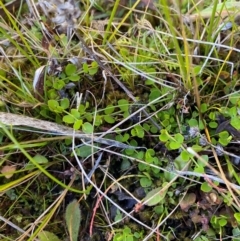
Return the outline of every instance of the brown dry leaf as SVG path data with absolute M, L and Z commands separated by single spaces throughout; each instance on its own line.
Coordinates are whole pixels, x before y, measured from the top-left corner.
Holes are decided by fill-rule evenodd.
M 191 219 L 194 224 L 201 223 L 202 222 L 202 218 L 201 215 L 199 215 L 195 213 L 191 216 Z
M 16 166 L 11 166 L 8 165 L 4 166 L 1 170 L 1 172 L 5 177 L 6 178 L 8 179 L 11 178 L 16 170 Z
M 188 210 L 196 201 L 196 195 L 193 193 L 190 193 L 186 194 L 184 198 L 181 200 L 180 205 L 181 209 L 184 211 L 188 211 Z

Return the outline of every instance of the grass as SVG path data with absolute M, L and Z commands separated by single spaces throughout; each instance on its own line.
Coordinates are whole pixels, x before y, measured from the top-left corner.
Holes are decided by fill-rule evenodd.
M 46 3 L 23 2 L 20 8 L 14 8 L 11 3 L 0 2 L 0 39 L 1 46 L 0 77 L 0 136 L 1 140 L 0 153 L 1 157 L 0 166 L 0 240 L 111 240 L 115 241 L 156 240 L 240 240 L 239 159 L 240 118 L 239 113 L 239 28 L 238 21 L 239 3 L 235 1 L 184 1 L 180 4 L 164 0 L 154 1 L 87 1 L 68 6 L 62 10 L 63 4 L 48 10 Z M 57 15 L 56 10 L 67 15 Z

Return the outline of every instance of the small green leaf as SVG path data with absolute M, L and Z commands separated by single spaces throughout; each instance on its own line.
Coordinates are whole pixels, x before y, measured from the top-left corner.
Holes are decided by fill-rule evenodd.
M 198 76 L 201 71 L 202 70 L 202 66 L 198 65 L 197 65 L 193 68 L 193 72 L 196 77 L 197 74 Z
M 50 110 L 54 111 L 58 108 L 56 107 L 59 107 L 59 103 L 55 100 L 48 100 L 48 106 Z
M 154 126 L 151 126 L 150 131 L 152 134 L 157 134 L 158 132 L 158 128 Z
M 65 68 L 65 72 L 67 76 L 70 76 L 76 73 L 77 69 L 77 67 L 73 64 L 68 64 Z
M 176 141 L 177 142 L 180 144 L 182 144 L 184 140 L 184 137 L 179 133 L 178 133 L 174 135 L 174 138 Z
M 139 163 L 138 165 L 138 169 L 141 171 L 143 171 L 147 169 L 148 166 L 149 168 L 149 166 L 143 163 Z
M 68 76 L 68 79 L 71 81 L 75 82 L 80 80 L 80 76 L 76 74 L 75 74 Z
M 152 89 L 150 94 L 149 97 L 149 101 L 152 101 L 160 97 L 158 96 L 161 96 L 161 91 L 158 89 Z
M 229 137 L 229 133 L 227 131 L 223 131 L 218 134 L 221 139 L 227 139 Z
M 39 154 L 35 155 L 33 158 L 38 164 L 42 164 L 47 163 L 49 162 L 47 158 L 46 157 Z
M 193 145 L 192 148 L 195 152 L 199 152 L 203 150 L 202 146 L 197 145 Z
M 239 117 L 236 116 L 236 117 L 231 118 L 230 124 L 235 128 L 235 129 L 240 130 L 240 121 Z
M 209 118 L 212 120 L 216 120 L 216 113 L 214 112 L 210 112 L 209 114 Z
M 206 103 L 202 103 L 200 107 L 202 113 L 205 113 L 207 111 L 208 105 Z
M 167 131 L 168 130 L 161 130 L 161 133 L 159 137 L 160 141 L 165 142 L 167 142 L 169 139 L 169 135 Z
M 81 218 L 81 213 L 79 205 L 80 204 L 76 201 L 78 200 L 74 200 L 70 203 L 69 203 L 66 209 L 65 216 L 67 226 L 70 238 L 71 241 L 77 241 L 78 239 L 78 235 L 80 226 Z
M 38 235 L 39 240 L 42 241 L 60 241 L 60 240 L 54 233 L 46 231 L 41 231 Z
M 238 107 L 234 106 L 230 108 L 229 111 L 229 115 L 232 117 L 236 117 L 238 112 L 237 108 Z
M 123 216 L 121 212 L 120 213 L 119 209 L 117 209 L 115 218 L 114 219 L 115 222 L 117 222 L 121 220 L 122 220 Z M 121 236 L 120 235 L 119 239 L 116 239 L 116 241 L 121 241 L 122 240 L 122 236 Z M 116 236 L 116 234 L 114 237 L 114 241 Z M 121 239 L 120 238 L 121 237 Z
M 85 63 L 87 62 L 83 63 L 83 72 L 86 74 L 90 73 L 89 72 L 89 68 L 87 63 Z
M 127 133 L 126 132 L 123 136 L 122 141 L 123 142 L 129 141 L 128 140 L 130 137 L 131 136 Z
M 234 213 L 234 216 L 238 223 L 239 222 L 240 224 L 240 213 Z
M 126 111 L 128 111 L 129 107 L 129 102 L 125 99 L 121 99 L 118 101 L 118 105 L 121 110 L 125 112 Z
M 146 177 L 142 177 L 141 179 L 140 177 L 140 184 L 143 188 L 148 187 L 150 187 L 152 184 L 152 180 Z
M 127 159 L 123 159 L 121 163 L 121 168 L 120 166 L 121 171 L 124 171 L 128 170 L 131 166 L 131 162 Z
M 145 131 L 149 131 L 150 129 L 150 125 L 146 123 L 143 123 L 143 128 Z
M 62 116 L 64 117 L 62 118 L 65 123 L 69 124 L 73 124 L 75 122 L 75 118 L 71 115 L 64 115 L 66 116 Z
M 212 121 L 210 122 L 209 123 L 209 127 L 214 129 L 217 128 L 218 124 L 217 122 Z
M 198 121 L 195 119 L 190 119 L 188 122 L 189 126 L 191 127 L 195 127 L 199 125 Z
M 137 136 L 136 130 L 134 129 L 132 129 L 131 132 L 131 136 L 134 136 L 132 137 Z
M 181 155 L 182 160 L 187 161 L 185 162 L 189 161 L 189 160 L 192 156 L 190 153 L 185 150 L 183 150 L 180 155 Z
M 180 148 L 181 147 L 181 143 L 176 142 L 174 141 L 170 141 L 169 144 L 170 149 L 172 150 L 176 150 Z
M 163 189 L 162 191 L 163 187 L 159 187 L 159 188 L 154 189 L 149 192 L 148 193 L 144 199 L 143 200 L 145 204 L 145 205 L 149 206 L 153 206 L 157 204 L 162 201 L 165 197 L 166 194 L 168 190 L 167 187 L 164 191 Z
M 72 115 L 77 119 L 79 119 L 81 115 L 80 114 L 78 110 L 76 109 L 71 109 L 71 115 Z
M 87 134 L 89 134 L 93 133 L 93 127 L 91 123 L 87 122 L 85 122 L 82 126 L 82 131 Z
M 98 115 L 96 115 L 95 119 L 94 126 L 100 126 L 102 123 L 102 116 Z M 89 119 L 86 120 L 91 121 L 93 120 L 89 118 Z
M 153 209 L 156 214 L 160 215 L 165 211 L 165 207 L 164 209 L 163 205 L 158 205 L 160 206 L 155 206 L 154 209 Z
M 107 115 L 112 114 L 114 112 L 115 108 L 113 105 L 109 105 L 104 109 L 104 113 Z
M 206 193 L 211 191 L 212 189 L 212 188 L 207 182 L 203 182 L 201 185 L 201 189 L 203 192 L 207 192 Z
M 221 145 L 223 146 L 227 146 L 230 142 L 232 138 L 230 135 L 229 138 L 225 139 L 219 138 L 219 140 L 218 140 Z
M 74 130 L 79 130 L 81 128 L 83 121 L 82 120 L 79 120 L 75 121 L 73 126 Z
M 154 149 L 147 149 L 145 156 L 146 158 L 151 157 L 155 155 L 155 153 Z
M 68 98 L 64 98 L 62 99 L 61 99 L 60 103 L 61 107 L 65 110 L 65 109 L 69 108 L 70 103 Z
M 53 87 L 54 89 L 59 90 L 63 89 L 65 86 L 66 85 L 64 81 L 60 79 L 55 81 L 54 80 Z
M 194 171 L 194 172 L 199 173 L 205 173 L 205 170 L 203 166 L 195 166 Z
M 144 131 L 142 127 L 143 126 L 138 125 L 134 127 L 135 133 L 136 131 L 136 136 L 140 138 L 143 138 L 144 136 Z
M 229 101 L 234 105 L 235 105 L 239 102 L 240 98 L 240 94 L 238 93 L 234 93 L 229 96 Z
M 237 226 L 235 229 L 234 227 L 232 231 L 233 237 L 232 241 L 239 241 L 238 237 L 240 236 L 240 230 Z
M 90 75 L 92 75 L 92 76 L 96 74 L 98 71 L 98 63 L 95 61 L 94 60 L 91 64 L 91 66 L 88 70 Z
M 60 105 L 59 107 L 59 103 L 55 100 L 48 100 L 48 105 L 50 110 L 57 113 L 62 113 L 63 111 L 63 109 Z
M 96 150 L 96 148 L 93 149 L 93 151 L 91 146 L 82 146 L 76 149 L 76 152 L 79 157 L 83 157 L 84 158 L 89 156 L 92 155 L 92 151 L 95 152 Z
M 104 119 L 107 123 L 111 124 L 115 123 L 115 119 L 110 115 L 106 115 L 105 114 Z
M 227 223 L 227 219 L 223 218 L 222 218 L 218 220 L 218 224 L 222 227 L 224 227 Z

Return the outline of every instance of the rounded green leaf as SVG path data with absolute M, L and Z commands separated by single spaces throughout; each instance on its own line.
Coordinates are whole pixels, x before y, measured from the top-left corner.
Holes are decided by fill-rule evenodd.
M 237 221 L 240 222 L 240 213 L 238 212 L 239 213 L 234 213 L 234 216 Z
M 201 190 L 204 192 L 209 192 L 213 189 L 212 188 L 207 182 L 205 182 L 201 184 Z
M 47 163 L 49 162 L 47 158 L 46 157 L 39 154 L 35 155 L 33 158 L 38 164 L 42 164 Z
M 91 123 L 87 122 L 85 122 L 82 126 L 82 131 L 87 134 L 89 134 L 93 133 L 93 127 Z
M 114 112 L 115 108 L 113 105 L 109 105 L 104 109 L 104 113 L 107 115 L 112 114 Z
M 216 113 L 214 112 L 210 112 L 209 114 L 209 118 L 212 120 L 216 120 Z
M 70 108 L 69 107 L 70 103 L 68 98 L 63 98 L 60 102 L 61 107 L 64 109 Z
M 149 101 L 152 101 L 160 97 L 158 96 L 161 96 L 161 91 L 158 89 L 152 89 L 150 94 L 149 97 Z
M 120 99 L 118 102 L 118 105 L 121 110 L 125 112 L 126 110 L 127 112 L 129 108 L 129 104 L 128 100 L 124 99 Z
M 76 74 L 72 74 L 74 75 L 68 76 L 68 78 L 69 80 L 74 82 L 75 81 L 79 81 L 80 80 L 80 76 Z
M 176 141 L 177 142 L 180 144 L 182 144 L 184 140 L 184 137 L 179 133 L 178 133 L 174 135 L 174 138 Z
M 202 113 L 205 113 L 206 112 L 208 107 L 206 103 L 202 103 L 200 107 Z
M 169 140 L 169 136 L 167 131 L 165 130 L 161 130 L 161 133 L 159 137 L 159 140 L 163 142 L 167 142 Z
M 83 121 L 82 120 L 79 120 L 75 121 L 73 126 L 74 130 L 79 130 L 82 125 Z
M 77 68 L 74 64 L 68 64 L 65 69 L 65 72 L 67 76 L 70 76 L 74 74 L 75 72 L 76 74 Z
M 68 124 L 73 124 L 75 122 L 75 118 L 71 115 L 67 115 L 63 116 L 63 121 Z
M 148 187 L 150 187 L 152 184 L 152 180 L 146 177 L 142 177 L 140 180 L 140 184 L 143 188 Z
M 58 108 L 56 107 L 59 107 L 59 103 L 55 100 L 48 100 L 48 106 L 50 110 L 54 111 Z
M 60 90 L 64 88 L 66 84 L 65 83 L 64 81 L 60 79 L 60 80 L 55 81 L 53 84 L 53 88 L 57 90 Z
M 188 123 L 190 127 L 194 127 L 198 126 L 198 121 L 195 119 L 190 119 L 188 122 Z
M 189 158 L 190 159 L 192 155 L 188 152 L 185 150 L 183 150 L 180 155 L 181 155 L 182 160 L 187 162 L 188 160 L 189 162 Z
M 176 142 L 174 141 L 170 141 L 169 144 L 170 149 L 172 150 L 176 150 L 180 148 L 181 147 L 181 143 Z
M 134 127 L 134 129 L 136 132 L 136 136 L 140 138 L 143 138 L 144 136 L 144 132 L 143 128 L 139 125 L 138 125 Z
M 78 110 L 76 109 L 71 109 L 71 115 L 72 115 L 77 119 L 79 119 L 81 115 L 80 114 Z
M 239 117 L 233 117 L 230 122 L 230 123 L 235 129 L 240 130 L 240 121 Z
M 221 227 L 224 227 L 227 223 L 227 219 L 223 218 L 221 218 L 221 220 L 220 218 L 218 222 Z
M 76 151 L 78 156 L 83 157 L 83 158 L 86 157 L 90 156 L 92 154 L 92 150 L 93 152 L 97 150 L 96 149 L 95 147 L 93 151 L 91 146 L 82 146 L 78 148 L 77 149 Z
M 218 124 L 217 122 L 212 121 L 210 122 L 209 123 L 209 127 L 214 129 L 217 128 Z
M 105 114 L 104 119 L 107 123 L 111 124 L 115 123 L 115 119 L 111 116 L 110 115 L 106 115 Z
M 229 137 L 229 133 L 227 131 L 223 131 L 219 133 L 219 137 L 222 139 L 227 139 Z

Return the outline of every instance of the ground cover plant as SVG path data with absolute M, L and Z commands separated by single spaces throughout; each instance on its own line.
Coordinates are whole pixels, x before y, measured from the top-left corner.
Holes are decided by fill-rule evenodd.
M 115 241 L 156 240 L 240 240 L 240 202 L 239 198 L 240 182 L 239 174 L 240 108 L 239 77 L 239 23 L 240 1 L 200 1 L 195 0 L 177 1 L 157 0 L 75 1 L 52 0 L 26 1 L 0 1 L 0 156 L 0 240 L 72 240 L 111 240 Z

